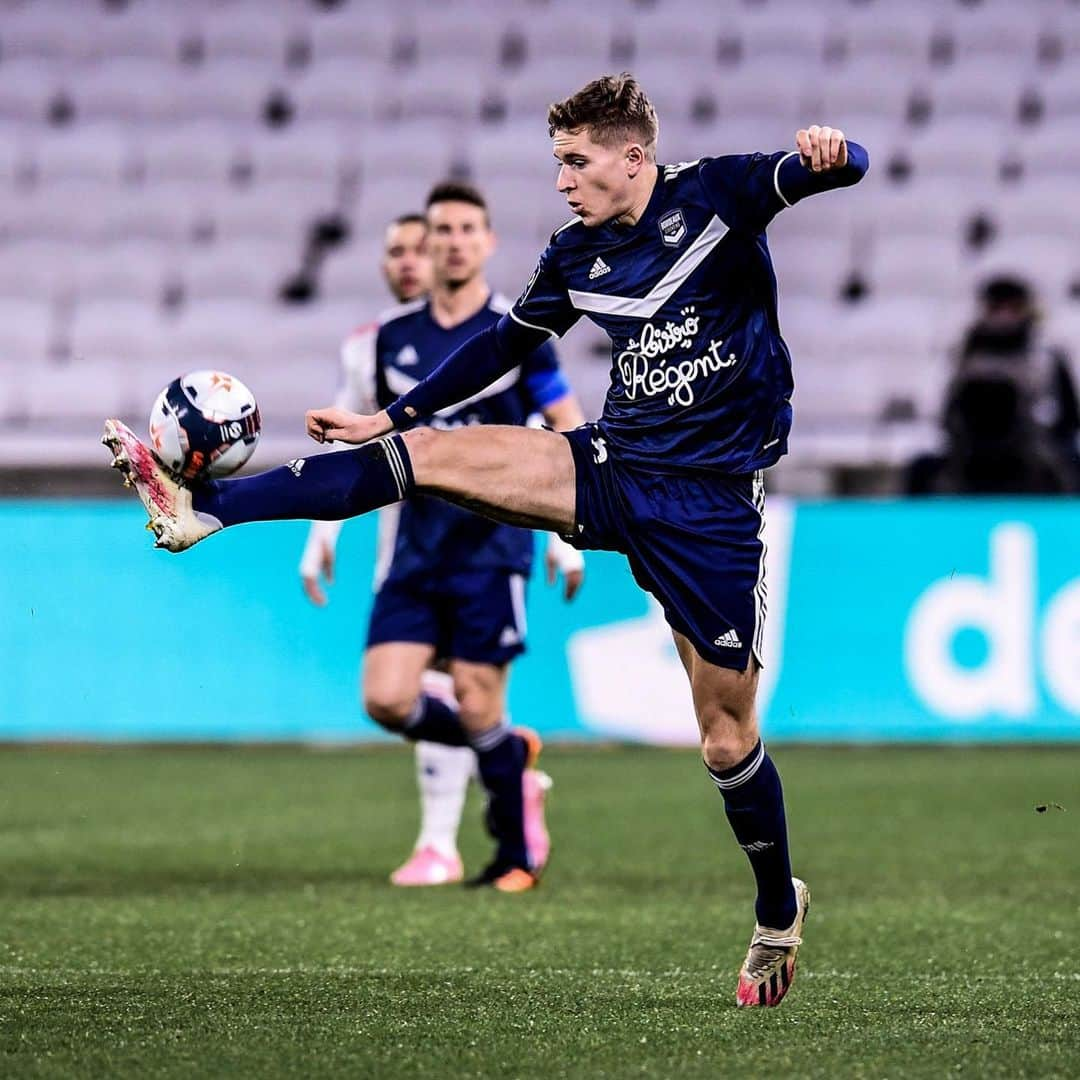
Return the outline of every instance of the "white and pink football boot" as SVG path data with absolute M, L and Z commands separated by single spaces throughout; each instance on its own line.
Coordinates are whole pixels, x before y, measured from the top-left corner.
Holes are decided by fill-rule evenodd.
M 792 878 L 797 900 L 796 916 L 791 926 L 785 930 L 776 930 L 756 925 L 749 948 L 740 973 L 737 991 L 737 1006 L 742 1007 L 770 1007 L 778 1005 L 786 995 L 794 980 L 798 953 L 802 940 L 802 930 L 810 905 L 810 893 L 805 883 L 797 878 Z
M 112 467 L 122 472 L 125 486 L 133 487 L 149 516 L 147 528 L 154 532 L 156 539 L 155 546 L 174 552 L 182 551 L 222 528 L 221 523 L 211 516 L 193 510 L 191 493 L 156 458 L 150 448 L 143 444 L 127 426 L 118 420 L 108 419 L 101 442 L 113 452 Z
M 455 883 L 462 881 L 464 874 L 462 862 L 457 854 L 451 857 L 443 855 L 433 847 L 427 846 L 414 851 L 408 860 L 392 874 L 390 879 L 392 884 L 403 887 L 413 887 L 434 886 Z

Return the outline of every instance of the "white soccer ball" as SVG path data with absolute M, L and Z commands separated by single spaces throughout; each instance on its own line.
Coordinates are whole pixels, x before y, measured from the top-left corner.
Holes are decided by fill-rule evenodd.
M 170 383 L 158 396 L 151 410 L 149 428 L 152 449 L 162 463 L 186 483 L 232 474 L 249 460 L 259 439 L 261 425 L 257 402 L 248 387 L 236 377 L 220 371 L 200 370 L 182 376 Z

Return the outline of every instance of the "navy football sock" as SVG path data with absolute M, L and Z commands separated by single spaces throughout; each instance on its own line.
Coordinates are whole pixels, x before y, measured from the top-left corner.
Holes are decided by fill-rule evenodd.
M 759 739 L 753 750 L 734 767 L 721 771 L 706 768 L 723 796 L 727 816 L 737 841 L 749 858 L 757 884 L 756 918 L 759 924 L 772 929 L 784 930 L 791 925 L 797 912 L 795 893 L 792 883 L 782 785 L 777 771 Z
M 396 434 L 351 450 L 332 452 L 294 460 L 288 464 L 258 475 L 231 480 L 214 481 L 192 489 L 193 507 L 199 513 L 211 515 L 227 527 L 247 522 L 286 519 L 341 520 L 397 502 L 412 492 L 414 483 L 410 459 L 402 437 Z
M 456 709 L 435 697 L 422 693 L 403 731 L 404 737 L 412 741 L 422 741 L 460 747 L 468 745 L 468 739 Z
M 512 733 L 504 722 L 497 727 L 470 737 L 470 743 L 477 755 L 479 775 L 488 795 L 487 821 L 490 829 L 497 842 L 495 861 L 501 867 L 514 867 L 529 868 L 524 836 L 524 809 L 522 783 L 527 754 L 525 740 Z

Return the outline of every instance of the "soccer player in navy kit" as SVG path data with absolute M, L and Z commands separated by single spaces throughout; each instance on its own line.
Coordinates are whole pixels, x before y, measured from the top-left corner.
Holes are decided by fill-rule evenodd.
M 856 183 L 868 169 L 867 152 L 836 129 L 816 125 L 797 131 L 794 151 L 724 156 L 668 166 L 656 164 L 657 116 L 632 76 L 603 76 L 548 111 L 549 130 L 559 167 L 556 184 L 576 218 L 557 231 L 512 312 L 463 346 L 430 376 L 374 417 L 328 408 L 307 413 L 311 437 L 368 445 L 322 458 L 333 463 L 294 478 L 287 468 L 189 491 L 174 483 L 137 439 L 115 421 L 107 421 L 105 438 L 147 509 L 160 545 L 179 551 L 227 525 L 269 518 L 343 516 L 361 513 L 419 490 L 471 506 L 501 520 L 559 531 L 580 546 L 623 551 L 638 582 L 661 602 L 690 682 L 706 768 L 722 795 L 729 824 L 751 864 L 757 884 L 756 921 L 735 997 L 742 1006 L 775 1006 L 791 986 L 810 895 L 804 883 L 791 875 L 780 777 L 760 740 L 755 704 L 764 602 L 761 471 L 786 453 L 793 384 L 788 350 L 780 335 L 775 281 L 764 233 L 771 218 L 808 195 Z M 606 330 L 613 344 L 611 384 L 600 421 L 565 434 L 500 427 L 441 432 L 414 423 L 489 384 L 545 339 L 563 333 L 584 313 Z
M 531 569 L 533 540 L 529 531 L 497 523 L 438 499 L 419 497 L 383 512 L 375 603 L 371 616 L 362 682 L 366 710 L 379 724 L 406 734 L 432 710 L 450 710 L 495 717 L 503 715 L 509 663 L 525 649 L 525 581 Z M 396 240 L 401 229 L 426 229 L 424 252 L 431 261 L 429 293 L 384 312 L 377 321 L 349 335 L 343 351 L 345 378 L 338 406 L 369 413 L 392 401 L 402 388 L 415 384 L 479 329 L 497 322 L 510 303 L 492 293 L 483 273 L 495 241 L 482 194 L 468 184 L 442 183 L 433 189 L 427 200 L 427 219 L 391 228 L 387 241 Z M 470 750 L 420 741 L 417 752 L 418 777 L 424 800 L 424 826 L 413 856 L 391 878 L 398 885 L 431 885 L 459 881 L 463 874 L 455 840 L 466 788 L 476 762 Z M 560 370 L 553 348 L 546 342 L 523 362 L 515 378 L 502 380 L 465 405 L 442 411 L 429 422 L 446 431 L 476 423 L 523 423 L 536 414 L 557 430 L 577 427 L 584 418 Z M 543 813 L 545 776 L 532 768 L 522 776 L 523 822 L 529 865 L 538 874 L 547 859 L 548 840 Z M 552 534 L 546 558 L 549 579 L 562 572 L 569 600 L 582 582 L 582 555 Z M 308 542 L 309 564 L 332 561 L 339 522 L 314 523 Z M 453 686 L 449 694 L 429 669 L 437 658 L 447 659 Z

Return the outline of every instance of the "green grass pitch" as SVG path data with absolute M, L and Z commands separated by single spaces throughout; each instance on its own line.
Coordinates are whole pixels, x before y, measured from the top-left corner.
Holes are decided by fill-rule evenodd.
M 808 879 L 815 898 L 795 988 L 779 1010 L 743 1012 L 733 1007 L 735 975 L 751 929 L 752 882 L 743 856 L 731 840 L 718 798 L 692 752 L 554 747 L 544 759 L 556 782 L 550 806 L 555 858 L 541 890 L 518 897 L 448 888 L 402 892 L 385 881 L 413 838 L 416 814 L 411 756 L 402 750 L 0 750 L 0 1076 L 310 1076 L 391 1077 L 1077 1077 L 1080 1068 L 1080 752 L 1073 750 L 778 749 L 774 753 L 785 779 L 797 871 Z M 477 870 L 487 850 L 473 799 L 462 838 L 467 863 Z

